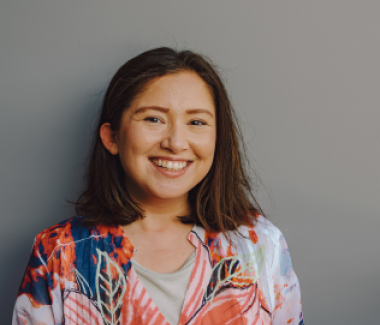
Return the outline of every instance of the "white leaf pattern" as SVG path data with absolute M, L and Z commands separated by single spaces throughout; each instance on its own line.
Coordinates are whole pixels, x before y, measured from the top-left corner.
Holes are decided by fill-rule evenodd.
M 126 289 L 126 281 L 124 273 L 114 261 L 113 262 L 106 252 L 96 249 L 98 256 L 98 260 L 96 272 L 95 282 L 97 298 L 97 303 L 101 313 L 104 323 L 108 325 L 114 325 L 119 324 L 122 302 Z M 104 268 L 101 267 L 104 262 Z
M 259 249 L 249 254 L 232 256 L 223 258 L 213 267 L 208 284 L 208 288 L 205 290 L 204 299 L 203 297 L 205 303 L 210 302 L 211 304 L 215 296 L 220 290 L 223 287 L 230 285 L 234 287 L 243 287 L 254 283 L 258 280 L 265 258 L 265 246 L 261 245 Z M 240 266 L 237 272 L 234 271 Z
M 76 278 L 78 286 L 78 289 L 90 298 L 93 298 L 93 293 L 87 281 L 80 273 L 77 269 L 74 269 L 74 271 Z

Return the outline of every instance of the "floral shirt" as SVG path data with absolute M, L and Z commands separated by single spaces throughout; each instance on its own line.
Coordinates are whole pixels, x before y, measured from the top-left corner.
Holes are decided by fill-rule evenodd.
M 80 221 L 81 217 L 75 217 L 47 229 L 36 236 L 23 281 L 20 287 L 15 305 L 12 325 L 141 325 L 169 325 L 147 293 L 131 264 L 134 249 L 120 226 L 111 227 L 107 226 L 83 227 Z M 179 320 L 179 325 L 224 324 L 236 325 L 245 324 L 303 324 L 299 283 L 293 270 L 289 253 L 284 237 L 278 229 L 262 216 L 258 216 L 255 226 L 249 227 L 243 226 L 239 228 L 239 233 L 230 231 L 231 242 L 221 233 L 211 233 L 199 226 L 194 226 L 188 237 L 190 241 L 196 248 L 196 258 Z

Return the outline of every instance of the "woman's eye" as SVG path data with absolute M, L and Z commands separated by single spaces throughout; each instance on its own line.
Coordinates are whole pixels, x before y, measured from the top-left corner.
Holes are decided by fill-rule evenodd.
M 192 125 L 199 126 L 206 125 L 206 123 L 200 120 L 194 120 L 189 123 Z
M 144 119 L 147 121 L 153 123 L 159 123 L 160 121 L 161 120 L 155 117 L 148 117 Z

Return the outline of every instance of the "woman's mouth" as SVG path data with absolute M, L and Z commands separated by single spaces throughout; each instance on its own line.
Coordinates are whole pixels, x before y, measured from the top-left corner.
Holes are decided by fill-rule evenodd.
M 151 158 L 150 160 L 155 169 L 160 173 L 165 176 L 169 178 L 176 178 L 180 177 L 185 174 L 188 169 L 189 169 L 193 162 L 194 161 L 178 160 L 169 160 L 157 158 Z
M 183 169 L 187 166 L 187 161 L 176 161 L 166 160 L 156 159 L 152 159 L 152 162 L 157 166 L 164 168 L 168 171 L 179 171 Z

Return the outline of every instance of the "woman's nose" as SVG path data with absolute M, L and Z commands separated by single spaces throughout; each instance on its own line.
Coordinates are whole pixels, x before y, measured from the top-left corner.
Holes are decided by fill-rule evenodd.
M 179 123 L 176 123 L 168 128 L 166 133 L 161 143 L 161 147 L 164 149 L 168 149 L 174 153 L 179 153 L 189 148 L 189 143 L 186 134 L 186 126 Z

